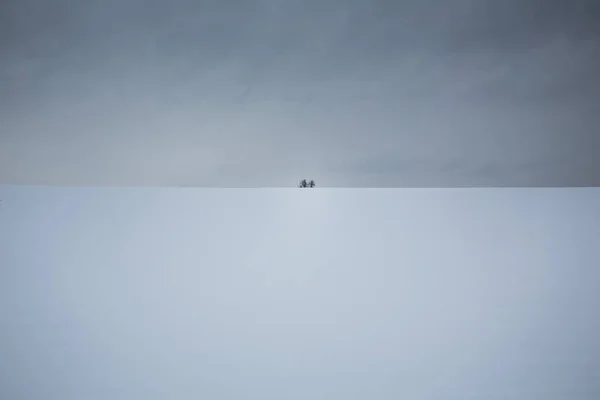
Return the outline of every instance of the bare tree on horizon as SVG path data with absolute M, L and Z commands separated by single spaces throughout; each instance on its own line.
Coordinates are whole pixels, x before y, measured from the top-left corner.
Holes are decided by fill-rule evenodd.
M 306 179 L 303 179 L 300 183 L 298 187 L 301 188 L 314 188 L 316 185 L 314 181 L 315 180 L 312 180 L 309 182 L 308 183 Z

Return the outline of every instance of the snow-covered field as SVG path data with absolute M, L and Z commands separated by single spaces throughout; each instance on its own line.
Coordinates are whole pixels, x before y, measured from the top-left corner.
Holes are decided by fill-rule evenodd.
M 12 400 L 285 399 L 461 400 L 466 399 L 572 400 L 600 398 L 600 190 L 592 189 L 129 189 L 12 187 L 0 187 L 0 399 Z

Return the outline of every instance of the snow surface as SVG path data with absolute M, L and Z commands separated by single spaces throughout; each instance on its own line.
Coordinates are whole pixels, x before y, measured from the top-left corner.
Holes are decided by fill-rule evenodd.
M 143 189 L 0 187 L 0 363 L 0 398 L 37 400 L 128 399 L 375 399 L 523 399 L 600 399 L 600 190 L 594 189 Z

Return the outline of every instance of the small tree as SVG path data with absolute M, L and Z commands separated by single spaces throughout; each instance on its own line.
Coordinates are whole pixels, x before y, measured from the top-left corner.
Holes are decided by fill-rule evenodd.
M 309 181 L 309 182 L 305 179 L 301 181 L 300 182 L 298 186 L 300 188 L 314 188 L 316 185 L 314 181 L 314 180 Z

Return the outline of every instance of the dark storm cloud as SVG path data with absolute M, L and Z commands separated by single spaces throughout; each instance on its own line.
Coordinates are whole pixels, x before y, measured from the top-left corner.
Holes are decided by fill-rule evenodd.
M 5 183 L 151 185 L 290 185 L 308 174 L 324 185 L 410 186 L 529 185 L 597 185 L 600 168 L 594 149 L 600 148 L 599 122 L 599 4 L 594 1 L 511 0 L 507 1 L 337 1 L 333 2 L 255 1 L 58 1 L 23 0 L 2 2 L 0 13 L 0 181 Z

